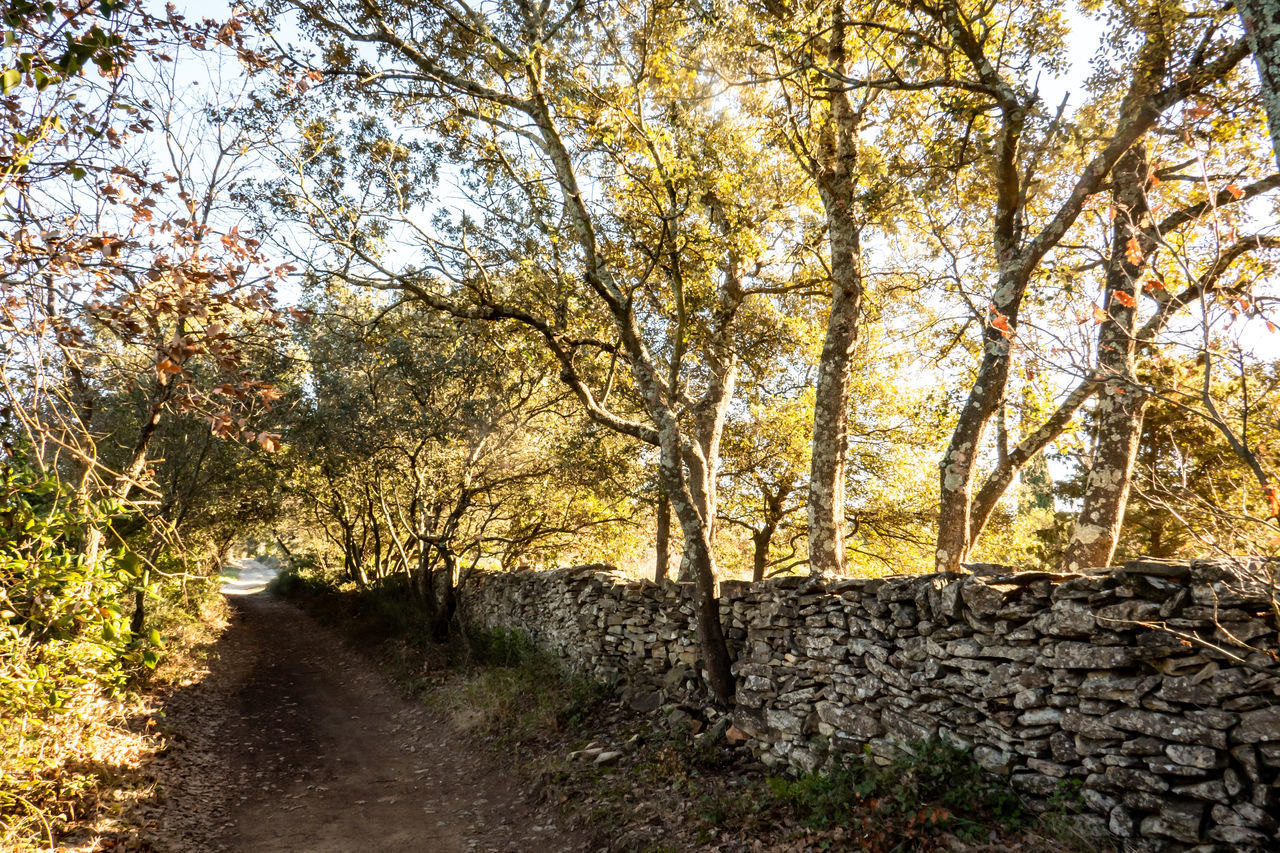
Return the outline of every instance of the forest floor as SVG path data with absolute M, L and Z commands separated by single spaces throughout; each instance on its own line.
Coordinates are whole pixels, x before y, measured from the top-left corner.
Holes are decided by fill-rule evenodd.
M 232 598 L 233 614 L 207 678 L 168 702 L 167 719 L 174 745 L 150 768 L 160 783 L 146 834 L 155 851 L 344 851 L 370 850 L 473 851 L 580 850 L 585 843 L 537 809 L 487 755 L 459 741 L 437 711 L 411 701 L 328 630 L 290 604 L 263 594 Z

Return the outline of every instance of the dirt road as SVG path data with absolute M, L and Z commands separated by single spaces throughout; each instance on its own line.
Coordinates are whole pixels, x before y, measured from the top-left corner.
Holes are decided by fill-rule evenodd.
M 488 758 L 458 738 L 427 707 L 410 702 L 336 637 L 290 604 L 261 594 L 231 598 L 234 616 L 208 677 L 176 705 L 172 722 L 186 740 L 170 753 L 159 775 L 166 794 L 166 813 L 156 827 L 161 849 L 285 853 L 376 853 L 380 851 L 574 851 L 586 849 L 582 840 L 558 828 L 550 816 L 542 814 Z

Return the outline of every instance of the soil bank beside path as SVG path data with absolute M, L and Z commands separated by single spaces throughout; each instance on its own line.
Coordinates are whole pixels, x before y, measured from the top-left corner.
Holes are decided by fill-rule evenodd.
M 240 851 L 247 853 L 376 853 L 380 851 L 577 851 L 590 849 L 581 838 L 562 830 L 515 786 L 519 784 L 458 735 L 432 708 L 411 702 L 337 636 L 288 603 L 261 593 L 230 598 L 233 614 L 207 678 L 175 698 L 168 715 L 180 741 L 156 766 L 166 804 L 152 827 L 159 850 Z

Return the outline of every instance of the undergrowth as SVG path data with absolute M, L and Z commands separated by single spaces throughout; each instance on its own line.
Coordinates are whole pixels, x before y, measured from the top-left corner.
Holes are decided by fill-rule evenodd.
M 0 849 L 16 851 L 50 850 L 75 838 L 105 837 L 123 829 L 129 804 L 148 795 L 151 784 L 144 767 L 162 745 L 152 696 L 194 677 L 225 622 L 226 606 L 214 585 L 202 579 L 151 585 L 148 589 L 147 631 L 142 639 L 129 636 L 126 625 L 128 610 L 114 585 L 127 583 L 110 573 L 134 571 L 109 565 L 102 569 L 84 566 L 78 554 L 63 544 L 64 533 L 46 525 L 17 546 L 9 538 L 4 555 L 3 617 L 0 644 L 0 772 Z M 102 598 L 85 598 L 85 589 Z
M 983 772 L 970 753 L 942 740 L 907 743 L 898 756 L 882 767 L 868 756 L 846 757 L 829 770 L 807 774 L 796 779 L 769 778 L 767 795 L 775 804 L 787 808 L 802 824 L 815 829 L 830 829 L 860 820 L 864 829 L 884 849 L 910 849 L 910 841 L 946 831 L 969 843 L 987 839 L 993 829 L 1007 832 L 1025 827 L 1030 819 L 1017 795 L 1002 782 Z M 882 843 L 900 837 L 902 846 Z

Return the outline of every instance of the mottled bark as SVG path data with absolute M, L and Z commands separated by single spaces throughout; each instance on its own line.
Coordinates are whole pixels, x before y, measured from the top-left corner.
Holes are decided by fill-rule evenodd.
M 832 285 L 832 298 L 816 384 L 808 507 L 810 571 L 812 575 L 840 574 L 844 566 L 845 469 L 846 465 L 851 362 L 858 337 L 858 324 L 864 291 L 860 250 L 860 225 L 856 203 L 859 117 L 847 86 L 834 81 L 826 93 L 830 111 L 829 124 L 822 132 L 816 166 L 816 181 L 827 219 Z M 831 68 L 843 77 L 848 71 L 843 3 L 835 5 L 827 57 Z
M 1126 510 L 1134 463 L 1139 447 L 1146 396 L 1134 377 L 1136 305 L 1141 295 L 1139 279 L 1155 244 L 1147 229 L 1149 213 L 1146 193 L 1150 170 L 1144 145 L 1138 143 L 1113 169 L 1113 205 L 1115 210 L 1111 252 L 1107 268 L 1104 299 L 1106 317 L 1098 327 L 1097 373 L 1102 383 L 1097 405 L 1097 432 L 1082 507 L 1063 558 L 1067 570 L 1110 565 Z
M 1236 0 L 1236 4 L 1259 75 L 1272 144 L 1278 168 L 1280 165 L 1280 0 Z
M 703 677 L 715 697 L 724 704 L 732 699 L 734 687 L 730 658 L 719 614 L 719 604 L 715 589 L 715 567 L 710 535 L 710 525 L 700 513 L 691 493 L 683 460 L 678 423 L 672 413 L 666 411 L 659 421 L 659 433 L 662 439 L 660 470 L 666 491 L 671 497 L 671 509 L 683 532 L 683 548 L 682 563 L 689 567 L 695 586 L 695 609 L 697 620 L 697 636 L 703 657 Z
M 656 512 L 656 544 L 655 581 L 661 583 L 668 575 L 669 570 L 670 530 L 671 520 L 670 501 L 665 491 L 660 488 Z
M 753 562 L 752 581 L 757 583 L 763 580 L 768 562 L 768 555 L 771 543 L 775 530 L 773 526 L 767 525 L 752 534 L 753 552 Z
M 977 378 L 959 418 L 941 465 L 939 486 L 940 492 L 936 565 L 938 571 L 957 571 L 971 549 L 971 489 L 974 459 L 990 420 L 1003 397 L 1010 366 L 1010 340 L 1000 331 L 989 325 L 984 335 L 984 354 Z M 1016 312 L 1016 303 L 1007 300 L 995 310 L 1007 317 Z M 1020 303 L 1021 289 L 1016 293 Z
M 1163 88 L 1168 46 L 1159 12 L 1148 16 L 1144 43 L 1134 64 L 1133 78 L 1119 108 L 1115 131 L 1103 150 L 1087 164 L 1067 199 L 1043 228 L 1027 239 L 1023 231 L 1021 212 L 1025 199 L 1019 152 L 1028 107 L 985 55 L 982 40 L 975 35 L 958 5 L 951 1 L 940 8 L 937 15 L 982 82 L 991 92 L 1000 112 L 1000 127 L 993 153 L 992 175 L 997 203 L 991 232 L 998 277 L 984 328 L 982 361 L 940 467 L 940 513 L 935 564 L 938 571 L 958 571 L 973 545 L 972 488 L 975 460 L 992 419 L 1004 400 L 1021 305 L 1034 274 L 1044 256 L 1065 237 L 1089 197 L 1096 193 L 1114 166 L 1154 123 L 1162 112 L 1212 80 L 1221 79 L 1243 56 L 1235 46 L 1194 75 L 1187 75 L 1174 86 Z

